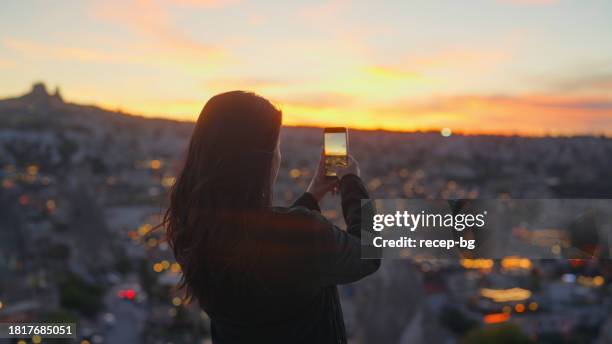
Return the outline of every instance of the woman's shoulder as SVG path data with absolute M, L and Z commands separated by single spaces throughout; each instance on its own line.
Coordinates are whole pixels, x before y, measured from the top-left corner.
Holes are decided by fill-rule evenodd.
M 313 211 L 304 206 L 283 207 L 279 206 L 276 206 L 271 208 L 271 210 L 272 214 L 279 215 L 284 215 L 305 216 L 314 216 Z
M 305 206 L 299 205 L 301 206 L 283 207 L 272 207 L 271 210 L 272 215 L 278 217 L 282 218 L 287 217 L 291 217 L 308 221 L 313 221 L 325 223 L 328 223 L 328 221 L 318 210 L 314 210 L 310 209 Z
M 267 220 L 265 221 L 267 229 L 276 229 L 286 233 L 291 232 L 295 233 L 298 232 L 303 231 L 311 235 L 319 229 L 330 227 L 332 224 L 316 210 L 312 210 L 304 206 L 293 206 L 291 207 L 272 207 L 268 213 Z

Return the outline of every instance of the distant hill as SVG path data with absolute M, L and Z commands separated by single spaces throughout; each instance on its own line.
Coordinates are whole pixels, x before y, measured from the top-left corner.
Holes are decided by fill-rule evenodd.
M 487 195 L 506 193 L 525 196 L 600 197 L 610 195 L 612 188 L 608 173 L 612 168 L 612 139 L 603 137 L 530 137 L 483 135 L 453 135 L 446 138 L 435 132 L 412 133 L 350 130 L 350 152 L 361 161 L 362 173 L 373 178 L 373 194 L 378 197 L 414 196 L 412 188 L 402 184 L 413 173 L 426 173 L 426 181 L 433 185 L 419 191 L 438 193 L 449 180 Z M 66 102 L 58 90 L 49 94 L 45 84 L 34 84 L 30 92 L 19 97 L 0 100 L 0 166 L 7 164 L 25 165 L 34 161 L 43 171 L 60 175 L 84 168 L 103 176 L 107 170 L 116 173 L 134 168 L 135 163 L 142 160 L 159 159 L 171 162 L 181 160 L 193 127 L 193 123 L 141 117 L 107 110 L 97 107 Z M 284 127 L 280 137 L 283 154 L 282 172 L 279 181 L 288 187 L 295 184 L 287 173 L 292 167 L 307 170 L 314 165 L 322 145 L 322 128 Z
M 43 167 L 57 167 L 61 165 L 79 163 L 93 159 L 101 159 L 107 164 L 115 165 L 130 164 L 135 160 L 151 156 L 168 157 L 175 155 L 182 149 L 194 123 L 140 117 L 106 110 L 95 106 L 81 105 L 65 102 L 57 89 L 52 95 L 43 83 L 34 84 L 30 92 L 19 97 L 0 100 L 0 163 L 25 163 L 29 160 L 41 163 Z

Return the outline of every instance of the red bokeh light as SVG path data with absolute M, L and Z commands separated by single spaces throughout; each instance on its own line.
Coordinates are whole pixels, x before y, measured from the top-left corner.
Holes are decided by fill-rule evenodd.
M 26 195 L 21 195 L 18 200 L 21 205 L 25 205 L 29 204 L 29 197 Z
M 133 289 L 129 289 L 125 290 L 120 290 L 116 293 L 119 298 L 131 300 L 135 299 L 136 293 Z

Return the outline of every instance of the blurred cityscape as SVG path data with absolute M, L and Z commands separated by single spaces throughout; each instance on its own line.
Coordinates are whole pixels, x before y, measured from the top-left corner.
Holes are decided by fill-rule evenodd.
M 163 231 L 153 229 L 159 222 L 166 192 L 175 179 L 193 124 L 159 119 L 149 119 L 63 101 L 60 90 L 50 91 L 41 83 L 21 97 L 0 100 L 0 322 L 78 322 L 78 337 L 75 343 L 210 343 L 207 315 L 195 304 L 187 304 L 175 286 L 182 272 L 163 238 Z M 350 343 L 497 343 L 502 336 L 507 343 L 612 343 L 612 263 L 606 259 L 532 260 L 522 257 L 508 257 L 499 260 L 467 259 L 452 261 L 385 260 L 380 271 L 360 282 L 340 288 Z M 612 198 L 612 139 L 601 137 L 547 137 L 543 138 L 453 135 L 447 128 L 443 133 L 402 133 L 378 131 L 350 131 L 350 151 L 361 164 L 362 176 L 373 198 Z M 320 154 L 323 130 L 316 128 L 285 127 L 281 133 L 282 168 L 275 191 L 275 205 L 288 205 L 305 190 Z M 324 215 L 342 225 L 338 198 L 328 197 L 322 204 Z M 22 340 L 3 340 L 7 343 L 40 343 L 42 339 L 35 337 Z

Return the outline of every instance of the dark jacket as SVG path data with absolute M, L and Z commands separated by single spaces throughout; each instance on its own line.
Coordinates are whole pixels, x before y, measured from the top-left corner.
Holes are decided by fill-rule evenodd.
M 381 263 L 379 259 L 361 259 L 360 251 L 361 245 L 361 200 L 369 198 L 367 192 L 359 177 L 347 174 L 340 182 L 343 215 L 347 224 L 347 231 L 341 230 L 321 215 L 317 202 L 312 195 L 305 193 L 290 208 L 273 208 L 271 212 L 250 218 L 247 225 L 249 229 L 249 247 L 240 249 L 249 252 L 249 265 L 244 270 L 212 271 L 215 282 L 207 284 L 205 294 L 199 297 L 201 307 L 208 313 L 211 319 L 212 340 L 215 344 L 242 343 L 346 343 L 346 335 L 341 307 L 336 285 L 354 282 L 376 271 Z

